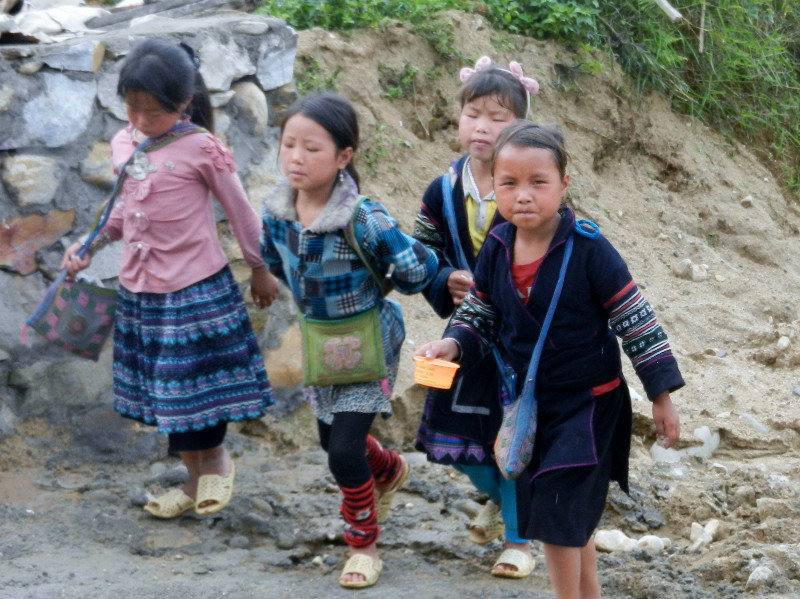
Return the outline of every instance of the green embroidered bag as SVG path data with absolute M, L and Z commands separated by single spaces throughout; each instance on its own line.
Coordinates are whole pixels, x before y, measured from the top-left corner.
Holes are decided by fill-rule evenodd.
M 380 304 L 361 313 L 341 319 L 325 320 L 310 318 L 298 313 L 302 337 L 304 385 L 309 386 L 326 386 L 370 382 L 386 378 L 386 372 L 380 320 Z M 344 233 L 348 243 L 378 284 L 383 296 L 387 291 L 387 285 L 369 261 L 355 237 L 354 224 L 364 198 L 356 206 L 352 222 Z

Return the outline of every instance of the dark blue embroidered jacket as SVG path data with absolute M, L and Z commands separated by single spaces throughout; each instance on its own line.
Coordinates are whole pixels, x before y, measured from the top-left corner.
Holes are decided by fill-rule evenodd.
M 619 335 L 649 398 L 653 399 L 662 392 L 674 390 L 685 385 L 666 338 L 649 305 L 640 294 L 619 254 L 601 234 L 596 240 L 575 234 L 573 254 L 567 271 L 562 294 L 557 306 L 541 358 L 536 384 L 537 398 L 555 392 L 584 390 L 608 382 L 621 374 L 620 353 L 615 334 Z M 468 368 L 485 353 L 490 342 L 496 340 L 504 360 L 515 370 L 520 389 L 545 314 L 551 299 L 562 261 L 566 237 L 575 227 L 574 213 L 564 207 L 558 229 L 535 277 L 527 305 L 519 300 L 511 278 L 511 272 L 515 227 L 506 223 L 491 231 L 480 253 L 474 276 L 475 285 L 469 297 L 460 305 L 443 336 L 456 338 L 462 349 L 462 368 Z
M 422 293 L 440 317 L 445 318 L 452 316 L 455 306 L 447 287 L 447 279 L 452 272 L 459 269 L 456 249 L 445 221 L 443 208 L 442 177 L 451 176 L 453 192 L 453 203 L 460 243 L 471 270 L 475 268 L 476 258 L 469 232 L 461 174 L 467 157 L 466 154 L 451 165 L 449 173 L 437 178 L 429 185 L 424 194 L 418 215 L 414 223 L 413 236 L 424 244 L 436 254 L 439 261 L 438 273 Z M 491 229 L 505 221 L 497 211 L 491 224 Z

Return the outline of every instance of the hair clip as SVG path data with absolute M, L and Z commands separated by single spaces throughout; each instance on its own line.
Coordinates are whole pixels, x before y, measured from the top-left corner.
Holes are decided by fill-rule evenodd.
M 509 62 L 509 69 L 499 69 L 511 74 L 516 79 L 517 79 L 526 91 L 531 94 L 536 94 L 539 90 L 539 84 L 535 79 L 523 76 L 521 65 L 515 61 Z M 471 79 L 476 74 L 493 66 L 491 59 L 487 56 L 481 56 L 477 61 L 474 68 L 466 67 L 462 68 L 459 73 L 460 82 L 465 83 Z

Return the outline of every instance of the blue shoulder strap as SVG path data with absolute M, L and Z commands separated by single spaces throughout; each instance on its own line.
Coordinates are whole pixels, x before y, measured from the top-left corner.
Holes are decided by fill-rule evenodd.
M 458 266 L 461 270 L 465 270 L 471 273 L 472 271 L 461 244 L 456 223 L 456 219 L 453 201 L 453 192 L 450 171 L 442 176 L 442 188 L 444 217 L 455 249 Z

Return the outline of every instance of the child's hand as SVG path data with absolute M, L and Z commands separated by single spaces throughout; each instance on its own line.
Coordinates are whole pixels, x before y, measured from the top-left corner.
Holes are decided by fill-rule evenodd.
M 82 258 L 77 255 L 78 250 L 82 247 L 82 243 L 76 243 L 67 248 L 61 261 L 60 269 L 66 268 L 70 277 L 73 276 L 90 265 L 91 261 L 91 255 L 87 253 Z
M 450 338 L 443 339 L 427 343 L 423 345 L 415 351 L 414 355 L 418 355 L 430 358 L 437 358 L 445 360 L 452 361 L 459 357 L 459 347 L 455 340 Z
M 264 266 L 252 269 L 251 282 L 251 295 L 254 302 L 259 308 L 264 308 L 270 305 L 275 299 L 279 292 L 279 284 L 277 278 Z
M 456 306 L 460 305 L 469 292 L 471 286 L 473 282 L 473 277 L 468 271 L 460 270 L 455 270 L 448 275 L 447 284 L 448 290 L 451 295 Z
M 658 437 L 663 443 L 663 448 L 668 448 L 675 444 L 679 437 L 680 429 L 679 416 L 671 401 L 669 392 L 663 392 L 653 401 L 652 408 L 653 419 Z

